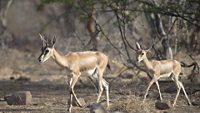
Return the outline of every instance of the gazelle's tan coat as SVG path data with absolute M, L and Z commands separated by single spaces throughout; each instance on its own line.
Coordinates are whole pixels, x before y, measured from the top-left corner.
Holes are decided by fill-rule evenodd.
M 147 52 L 150 50 L 144 50 L 140 47 L 139 43 L 136 43 L 137 49 L 138 49 L 137 53 L 138 55 L 137 57 L 139 62 L 143 62 L 143 63 L 146 67 L 149 73 L 149 74 L 153 76 L 153 78 L 149 84 L 145 93 L 144 97 L 143 102 L 145 101 L 147 95 L 150 88 L 153 83 L 156 83 L 159 93 L 160 98 L 162 101 L 162 98 L 159 85 L 158 82 L 159 79 L 165 77 L 171 77 L 172 80 L 176 83 L 177 89 L 177 93 L 174 101 L 173 106 L 175 105 L 181 89 L 182 89 L 184 93 L 186 98 L 187 98 L 189 104 L 191 105 L 190 99 L 188 97 L 183 85 L 179 80 L 179 78 L 181 71 L 181 63 L 176 60 L 168 59 L 170 60 L 149 60 L 147 57 Z
M 41 54 L 38 59 L 40 62 L 44 62 L 50 58 L 51 58 L 59 65 L 69 70 L 71 74 L 71 79 L 69 80 L 70 96 L 70 101 L 69 110 L 71 113 L 72 103 L 72 98 L 74 97 L 77 102 L 79 106 L 82 106 L 79 101 L 74 92 L 74 87 L 81 74 L 81 72 L 86 71 L 91 76 L 97 78 L 99 86 L 99 92 L 97 100 L 98 103 L 99 101 L 103 91 L 103 86 L 105 87 L 106 93 L 107 102 L 107 106 L 109 106 L 109 86 L 108 81 L 107 83 L 103 77 L 103 74 L 107 66 L 108 62 L 108 57 L 104 54 L 102 52 L 96 51 L 75 52 L 71 52 L 65 55 L 62 55 L 57 52 L 54 47 L 55 43 L 55 38 L 51 41 L 46 41 L 43 36 L 40 35 L 40 36 L 43 41 L 42 53 Z

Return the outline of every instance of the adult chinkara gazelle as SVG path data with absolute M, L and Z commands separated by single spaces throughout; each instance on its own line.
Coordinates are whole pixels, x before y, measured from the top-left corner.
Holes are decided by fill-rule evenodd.
M 69 70 L 71 74 L 69 82 L 70 94 L 69 109 L 68 109 L 71 113 L 72 103 L 72 99 L 73 97 L 80 107 L 82 106 L 79 101 L 74 91 L 74 87 L 81 74 L 81 72 L 85 71 L 91 76 L 97 79 L 99 86 L 99 90 L 98 97 L 96 102 L 98 103 L 102 94 L 103 90 L 103 86 L 105 88 L 106 92 L 107 106 L 109 106 L 109 85 L 103 77 L 104 70 L 106 69 L 108 62 L 108 57 L 104 54 L 98 51 L 94 52 L 95 51 L 76 52 L 71 52 L 65 55 L 62 55 L 57 52 L 54 47 L 56 40 L 54 36 L 53 40 L 45 40 L 45 39 L 40 33 L 39 35 L 43 42 L 43 45 L 41 50 L 41 54 L 38 59 L 42 63 L 46 61 L 50 58 L 51 58 L 59 65 Z
M 176 83 L 177 89 L 177 93 L 174 101 L 172 106 L 174 107 L 176 103 L 178 97 L 181 89 L 182 89 L 184 93 L 186 98 L 187 98 L 189 105 L 191 105 L 190 99 L 188 97 L 184 87 L 182 83 L 182 82 L 179 81 L 179 77 L 181 72 L 181 63 L 176 60 L 168 59 L 170 60 L 150 60 L 147 58 L 147 54 L 150 49 L 146 50 L 141 49 L 140 45 L 137 41 L 136 45 L 137 49 L 137 58 L 138 62 L 143 62 L 148 71 L 148 72 L 152 77 L 152 79 L 149 84 L 147 88 L 144 97 L 143 102 L 143 104 L 145 100 L 149 90 L 153 83 L 156 83 L 160 98 L 162 101 L 162 98 L 158 81 L 160 78 L 169 77 Z

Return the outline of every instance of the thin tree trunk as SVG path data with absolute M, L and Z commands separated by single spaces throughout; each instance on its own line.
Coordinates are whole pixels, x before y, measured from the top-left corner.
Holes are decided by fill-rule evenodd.
M 0 0 L 0 27 L 2 27 L 2 31 L 0 31 L 0 37 L 1 35 L 0 40 L 1 48 L 4 49 L 6 48 L 5 40 L 2 38 L 2 36 L 4 33 L 6 29 L 7 23 L 7 18 L 6 20 L 8 10 L 13 2 L 13 0 L 9 0 L 6 4 L 6 7 L 1 7 L 4 5 L 2 5 L 4 1 L 2 0 Z
M 152 22 L 156 25 L 154 25 L 156 28 L 157 34 L 158 32 L 161 37 L 162 43 L 162 45 L 164 49 L 165 59 L 173 59 L 173 55 L 171 46 L 170 45 L 170 40 L 166 33 L 164 29 L 162 20 L 160 14 L 153 14 L 150 16 L 151 18 L 154 22 Z M 155 5 L 158 5 L 157 1 L 153 0 L 152 0 Z
M 94 7 L 92 11 L 89 15 L 88 17 L 87 28 L 88 33 L 89 31 L 90 37 L 91 38 L 89 44 L 91 44 L 91 49 L 93 50 L 97 50 L 98 48 L 98 39 L 97 39 L 99 31 L 97 29 L 95 21 L 96 19 L 95 13 L 96 13 L 95 9 Z

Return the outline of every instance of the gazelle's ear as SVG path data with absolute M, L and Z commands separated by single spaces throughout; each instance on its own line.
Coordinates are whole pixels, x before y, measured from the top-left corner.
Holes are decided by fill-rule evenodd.
M 151 53 L 150 49 L 151 51 L 151 48 L 148 49 L 144 51 L 147 53 Z
M 43 43 L 43 46 L 45 46 L 47 42 L 43 36 L 39 33 L 39 35 Z
M 144 51 L 149 52 L 150 52 L 150 50 L 154 47 L 155 43 L 154 43 L 150 46 L 152 47 L 150 47 L 146 50 Z
M 149 49 L 145 50 L 147 53 L 150 52 L 151 48 L 152 47 L 148 48 Z
M 56 42 L 56 40 L 55 35 L 52 40 L 52 47 L 54 47 Z
M 139 50 L 141 50 L 140 44 L 137 42 L 136 43 L 136 48 Z

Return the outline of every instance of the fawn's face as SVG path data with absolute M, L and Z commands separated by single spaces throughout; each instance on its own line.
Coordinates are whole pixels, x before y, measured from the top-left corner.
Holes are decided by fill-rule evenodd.
M 146 59 L 146 54 L 148 53 L 144 50 L 139 50 L 137 53 L 137 58 L 138 62 L 140 62 L 144 60 L 145 57 Z
M 39 57 L 38 56 L 38 61 L 43 63 L 44 62 L 48 60 L 53 54 L 53 51 L 56 40 L 55 38 L 52 40 L 45 40 L 43 36 L 42 38 L 41 34 L 40 36 L 43 42 L 43 45 L 41 49 L 41 53 Z
M 150 49 L 146 50 L 141 49 L 141 47 L 139 43 L 137 41 L 136 43 L 136 49 L 137 47 L 136 51 L 137 57 L 137 61 L 140 62 L 144 60 L 147 56 L 146 55 L 149 50 Z

